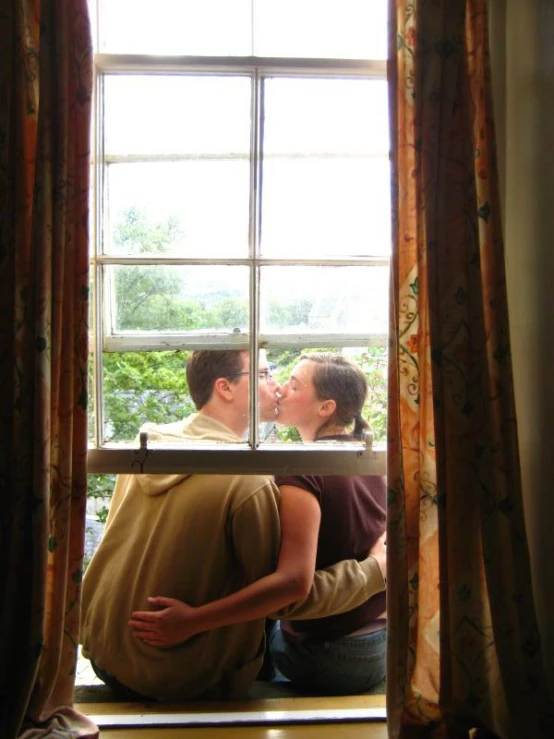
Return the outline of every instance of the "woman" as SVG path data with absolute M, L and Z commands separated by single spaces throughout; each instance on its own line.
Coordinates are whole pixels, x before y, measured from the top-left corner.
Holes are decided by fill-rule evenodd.
M 385 480 L 380 476 L 275 476 L 281 492 L 280 512 L 282 532 L 281 550 L 276 572 L 220 600 L 195 608 L 173 599 L 153 598 L 149 602 L 163 610 L 133 613 L 130 624 L 137 636 L 153 646 L 165 647 L 184 641 L 199 632 L 268 615 L 307 595 L 312 583 L 315 568 L 325 568 L 343 559 L 364 558 L 368 550 L 381 546 L 385 525 Z M 366 692 L 384 679 L 386 644 L 385 593 L 381 592 L 347 613 L 307 621 L 283 622 L 276 626 L 270 640 L 271 655 L 278 670 L 296 685 L 325 693 L 344 694 Z M 342 355 L 327 353 L 304 354 L 281 390 L 279 423 L 297 426 L 303 441 L 333 442 L 359 440 L 368 426 L 360 414 L 367 395 L 367 382 L 361 370 Z

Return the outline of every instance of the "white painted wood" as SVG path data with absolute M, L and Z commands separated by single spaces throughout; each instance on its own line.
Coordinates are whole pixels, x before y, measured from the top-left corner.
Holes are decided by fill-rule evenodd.
M 245 446 L 220 445 L 201 448 L 197 446 L 190 448 L 150 448 L 143 450 L 127 445 L 113 445 L 100 449 L 90 449 L 87 456 L 87 469 L 89 473 L 105 474 L 116 473 L 188 473 L 192 474 L 213 473 L 214 469 L 220 474 L 349 474 L 386 475 L 386 449 L 379 445 L 368 450 L 361 444 L 352 444 L 353 449 L 346 449 L 344 445 L 332 446 L 319 441 L 317 445 L 273 445 L 265 444 L 255 449 Z
M 131 715 L 125 714 L 88 714 L 89 718 L 101 729 L 135 727 L 175 727 L 241 725 L 274 725 L 312 723 L 329 723 L 386 721 L 386 707 L 377 708 L 346 708 L 315 710 L 289 710 L 191 713 L 139 713 Z
M 231 349 L 249 349 L 249 334 L 229 331 L 211 332 L 131 332 L 105 335 L 103 342 L 103 351 L 111 352 L 126 351 L 170 350 Z M 258 341 L 259 347 L 269 349 L 297 348 L 299 345 L 303 348 L 336 347 L 385 347 L 389 338 L 384 334 L 351 334 L 311 333 L 309 334 L 261 334 Z
M 139 73 L 143 72 L 154 73 L 204 73 L 217 71 L 218 74 L 251 74 L 255 71 L 262 73 L 285 73 L 290 75 L 321 74 L 331 74 L 335 76 L 360 76 L 381 79 L 386 79 L 386 60 L 355 60 L 291 58 L 237 57 L 207 57 L 116 54 L 95 54 L 95 68 L 102 73 Z

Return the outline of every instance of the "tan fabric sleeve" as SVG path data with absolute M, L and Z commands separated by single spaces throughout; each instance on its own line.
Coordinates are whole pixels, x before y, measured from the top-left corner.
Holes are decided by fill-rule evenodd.
M 321 618 L 349 611 L 363 603 L 371 597 L 387 588 L 379 565 L 376 559 L 371 555 L 361 562 L 354 560 L 344 560 L 324 570 L 316 570 L 313 583 L 310 593 L 306 598 L 290 605 L 269 616 L 273 619 L 302 619 Z
M 280 523 L 278 505 L 278 493 L 272 481 L 260 488 L 246 500 L 233 512 L 231 527 L 232 544 L 237 564 L 240 570 L 241 587 L 275 571 L 277 564 L 280 541 Z

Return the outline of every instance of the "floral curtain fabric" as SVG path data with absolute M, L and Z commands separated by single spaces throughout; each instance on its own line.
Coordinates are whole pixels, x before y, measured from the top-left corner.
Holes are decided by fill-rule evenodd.
M 0 476 L 2 490 L 0 588 L 3 597 L 0 607 L 0 736 L 10 739 L 22 731 L 24 736 L 98 736 L 97 728 L 72 708 L 79 618 L 79 602 L 86 502 L 88 265 L 88 210 L 91 90 L 92 86 L 92 45 L 86 0 L 15 0 L 3 4 L 0 19 L 0 284 Z
M 486 0 L 390 0 L 390 79 L 393 200 L 393 239 L 388 461 L 389 499 L 389 594 L 389 638 L 387 696 L 389 737 L 465 737 L 475 727 L 505 738 L 536 739 L 554 735 L 542 667 L 540 644 L 534 610 L 522 504 L 511 364 L 504 261 L 496 167 L 489 72 Z

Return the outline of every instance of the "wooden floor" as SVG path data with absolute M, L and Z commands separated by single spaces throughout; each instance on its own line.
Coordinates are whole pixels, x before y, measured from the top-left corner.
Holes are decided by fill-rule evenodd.
M 82 703 L 75 706 L 79 711 L 88 715 L 101 726 L 101 739 L 197 739 L 208 739 L 216 736 L 221 739 L 388 739 L 385 720 L 371 721 L 332 721 L 321 723 L 316 715 L 326 712 L 340 716 L 347 709 L 384 709 L 384 695 L 342 697 L 263 699 L 220 703 L 200 702 L 175 705 L 115 703 Z M 232 713 L 237 713 L 237 718 L 244 722 L 246 712 L 251 712 L 256 724 L 232 725 L 232 715 L 227 725 L 163 727 L 164 719 L 187 722 L 187 715 L 215 716 L 217 722 L 222 711 L 227 720 Z M 317 722 L 295 722 L 295 712 L 315 712 Z M 133 726 L 128 725 L 117 728 L 103 727 L 115 717 L 116 721 L 135 722 Z M 151 722 L 155 718 L 161 725 L 140 726 L 146 722 Z

